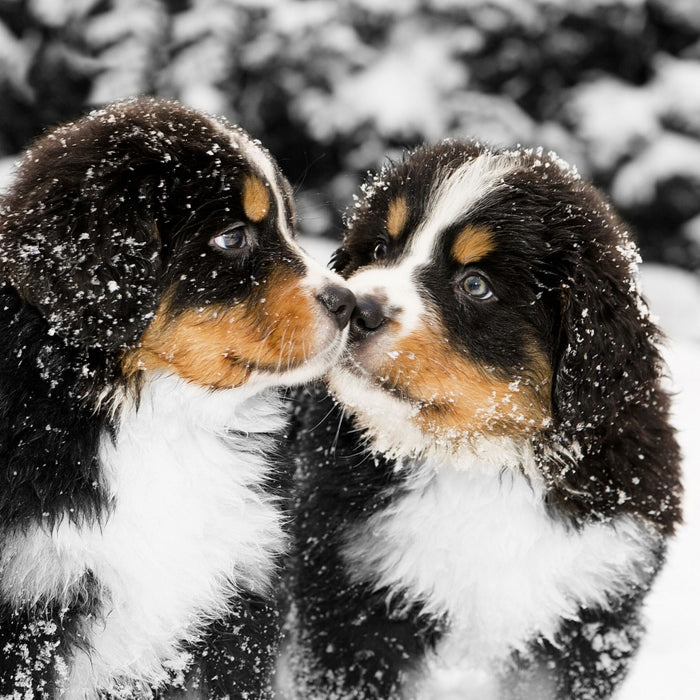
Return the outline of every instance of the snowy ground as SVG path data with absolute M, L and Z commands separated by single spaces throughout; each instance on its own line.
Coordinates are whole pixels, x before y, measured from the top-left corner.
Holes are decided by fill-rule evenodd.
M 677 394 L 674 406 L 675 422 L 684 454 L 685 495 L 685 523 L 671 546 L 667 564 L 648 600 L 647 610 L 648 634 L 631 674 L 617 700 L 698 700 L 700 696 L 700 373 L 700 279 L 689 273 L 665 266 L 648 264 L 642 266 L 642 281 L 646 297 L 660 325 L 667 334 L 666 354 L 672 385 Z M 314 256 L 325 263 L 335 246 L 325 240 L 307 239 L 302 242 Z
M 647 612 L 649 632 L 632 674 L 620 695 L 620 700 L 697 700 L 700 696 L 700 512 L 700 279 L 672 268 L 649 264 L 642 268 L 643 286 L 650 305 L 668 336 L 666 355 L 674 388 L 677 392 L 674 411 L 675 421 L 684 455 L 685 509 L 685 524 L 672 544 L 667 563 L 648 601 Z

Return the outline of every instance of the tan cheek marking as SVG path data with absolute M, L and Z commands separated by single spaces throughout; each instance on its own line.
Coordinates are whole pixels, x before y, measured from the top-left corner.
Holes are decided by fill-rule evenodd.
M 403 231 L 408 219 L 408 205 L 405 197 L 398 197 L 389 204 L 387 215 L 387 232 L 391 238 L 398 238 Z
M 166 299 L 160 306 L 154 319 L 143 335 L 138 347 L 123 358 L 122 369 L 125 376 L 130 377 L 143 370 L 173 371 L 186 380 L 209 387 L 228 388 L 244 385 L 253 371 L 280 372 L 298 367 L 324 349 L 317 335 L 318 319 L 323 313 L 318 302 L 299 285 L 300 279 L 292 275 L 277 274 L 269 277 L 257 302 L 250 304 L 243 302 L 231 307 L 219 305 L 200 310 L 187 310 L 173 314 Z
M 547 360 L 538 353 L 533 351 L 530 370 L 516 382 L 502 380 L 454 350 L 446 338 L 434 329 L 424 325 L 399 341 L 392 349 L 391 354 L 374 373 L 387 389 L 397 391 L 412 402 L 418 409 L 415 420 L 420 427 L 431 434 L 452 437 L 458 442 L 466 436 L 527 434 L 542 428 L 549 420 L 551 373 Z
M 270 194 L 264 182 L 256 176 L 249 175 L 244 179 L 242 198 L 243 209 L 248 219 L 254 223 L 258 223 L 266 217 L 270 210 Z
M 452 247 L 452 255 L 459 263 L 464 265 L 470 263 L 480 260 L 495 249 L 495 242 L 492 234 L 488 229 L 472 226 L 468 226 L 457 235 Z

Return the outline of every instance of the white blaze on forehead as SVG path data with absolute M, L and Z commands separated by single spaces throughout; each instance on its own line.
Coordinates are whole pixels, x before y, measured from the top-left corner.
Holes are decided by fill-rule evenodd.
M 449 175 L 436 181 L 427 211 L 406 250 L 395 264 L 362 268 L 348 280 L 349 286 L 357 296 L 367 295 L 380 297 L 386 300 L 386 311 L 402 326 L 397 335 L 405 335 L 415 328 L 424 317 L 427 310 L 423 295 L 416 282 L 418 271 L 429 262 L 434 253 L 439 238 L 446 229 L 464 217 L 490 192 L 499 185 L 503 178 L 513 168 L 513 159 L 507 155 L 483 154 L 465 164 Z
M 429 205 L 404 257 L 403 265 L 417 267 L 429 261 L 434 252 L 440 235 L 449 227 L 465 217 L 490 192 L 497 188 L 505 176 L 514 167 L 513 158 L 507 154 L 497 155 L 485 153 L 466 163 L 443 179 L 437 180 L 429 199 Z

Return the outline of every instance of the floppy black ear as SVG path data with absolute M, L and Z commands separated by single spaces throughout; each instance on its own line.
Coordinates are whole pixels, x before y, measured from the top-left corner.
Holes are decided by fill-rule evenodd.
M 656 344 L 658 334 L 633 286 L 633 281 L 625 271 L 627 265 L 611 274 L 602 267 L 595 269 L 586 260 L 580 260 L 569 278 L 560 286 L 561 314 L 559 348 L 553 386 L 553 405 L 561 426 L 571 433 L 582 434 L 591 430 L 590 440 L 605 442 L 607 434 L 627 411 L 627 407 L 639 405 L 656 390 L 660 360 Z
M 669 532 L 679 517 L 678 467 L 679 455 L 673 431 L 668 422 L 669 398 L 662 386 L 663 365 L 658 348 L 659 333 L 638 290 L 636 279 L 636 249 L 617 225 L 605 225 L 589 239 L 573 247 L 573 256 L 561 263 L 559 344 L 555 354 L 552 396 L 554 444 L 560 448 L 547 457 L 545 470 L 554 488 L 553 497 L 566 511 L 583 516 L 605 517 L 624 512 L 642 515 Z
M 104 430 L 112 427 L 105 390 L 114 386 L 118 357 L 125 348 L 137 342 L 155 310 L 159 294 L 159 239 L 154 225 L 153 178 L 130 147 L 113 153 L 103 131 L 90 134 L 80 123 L 67 132 L 46 136 L 27 154 L 0 206 L 0 434 L 0 520 L 9 525 L 31 521 L 51 525 L 66 515 L 76 522 L 96 518 L 105 512 L 107 497 L 101 486 L 99 447 Z
M 75 139 L 65 147 L 60 146 L 61 139 L 44 138 L 29 153 L 20 166 L 16 180 L 4 198 L 0 232 L 0 264 L 3 277 L 12 283 L 25 301 L 37 308 L 49 323 L 51 331 L 71 342 L 111 352 L 121 350 L 135 343 L 147 325 L 157 306 L 160 274 L 159 239 L 149 190 L 151 186 L 138 167 L 129 167 L 128 154 L 120 159 L 97 139 Z

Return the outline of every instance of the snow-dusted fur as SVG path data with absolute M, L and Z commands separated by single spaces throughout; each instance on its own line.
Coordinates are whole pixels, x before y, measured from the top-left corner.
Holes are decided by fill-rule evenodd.
M 579 530 L 551 518 L 546 509 L 543 489 L 518 472 L 493 473 L 487 465 L 473 464 L 419 466 L 420 472 L 408 478 L 405 495 L 398 497 L 390 509 L 373 514 L 365 523 L 348 531 L 341 555 L 348 565 L 349 579 L 354 583 L 372 582 L 373 588 L 410 609 L 413 605 L 435 619 L 450 619 L 450 627 L 436 648 L 406 682 L 410 696 L 429 700 L 449 693 L 485 691 L 481 683 L 494 684 L 503 660 L 515 652 L 525 653 L 533 636 L 555 644 L 562 619 L 575 619 L 580 608 L 605 608 L 630 587 L 645 587 L 654 568 L 654 554 L 660 539 L 657 533 L 633 518 L 623 517 L 611 523 L 596 523 Z
M 111 508 L 104 522 L 80 526 L 66 519 L 50 531 L 38 524 L 8 542 L 2 581 L 3 595 L 19 602 L 28 595 L 38 601 L 49 595 L 68 607 L 73 586 L 90 570 L 100 585 L 100 603 L 93 619 L 82 624 L 81 635 L 85 649 L 74 652 L 65 693 L 67 697 L 88 697 L 94 688 L 113 689 L 115 683 L 163 684 L 177 671 L 185 671 L 192 660 L 183 650 L 186 644 L 196 642 L 208 624 L 225 614 L 235 592 L 246 589 L 261 595 L 269 595 L 277 557 L 284 550 L 283 518 L 277 496 L 268 492 L 273 468 L 269 456 L 274 445 L 272 436 L 284 428 L 285 415 L 276 393 L 238 398 L 235 390 L 212 392 L 170 376 L 154 376 L 144 385 L 137 403 L 128 399 L 120 409 L 114 436 L 103 435 L 100 448 L 100 463 Z
M 287 476 L 278 450 L 285 423 L 285 406 L 278 389 L 318 377 L 339 359 L 355 299 L 340 277 L 314 262 L 295 242 L 292 189 L 267 151 L 242 130 L 173 102 L 145 99 L 114 104 L 46 134 L 29 149 L 0 205 L 0 692 L 2 698 L 270 698 L 279 632 L 279 567 L 285 547 Z
M 555 154 L 516 150 L 496 151 L 471 143 L 447 142 L 411 153 L 403 162 L 389 165 L 363 188 L 334 263 L 357 297 L 347 358 L 328 373 L 329 393 L 317 387 L 302 399 L 296 427 L 298 506 L 296 525 L 294 643 L 290 658 L 299 700 L 604 700 L 618 688 L 642 639 L 641 604 L 664 558 L 665 543 L 680 519 L 679 451 L 670 425 L 656 330 L 636 284 L 637 251 L 627 231 L 604 200 Z
M 349 574 L 352 581 L 373 581 L 376 589 L 387 591 L 389 596 L 404 598 L 406 605 L 420 603 L 427 614 L 440 618 L 449 615 L 466 657 L 476 662 L 502 657 L 514 649 L 523 651 L 533 632 L 553 642 L 561 618 L 574 618 L 579 607 L 605 606 L 609 596 L 621 593 L 632 583 L 643 586 L 648 577 L 657 535 L 628 516 L 611 523 L 596 523 L 579 531 L 551 518 L 546 511 L 542 488 L 515 471 L 495 474 L 484 465 L 467 463 L 459 466 L 436 465 L 433 472 L 428 465 L 419 465 L 420 472 L 408 477 L 404 496 L 397 498 L 390 511 L 377 512 L 362 525 L 349 529 L 341 555 L 354 565 Z

